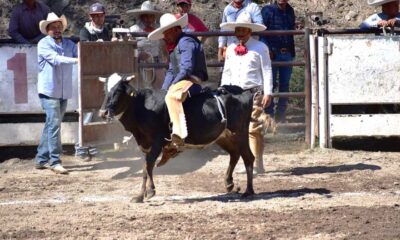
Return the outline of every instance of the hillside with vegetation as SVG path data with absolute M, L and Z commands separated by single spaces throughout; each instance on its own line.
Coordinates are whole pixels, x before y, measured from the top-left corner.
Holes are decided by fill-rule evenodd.
M 306 26 L 311 26 L 308 16 L 314 12 L 322 12 L 323 25 L 316 27 L 335 28 L 352 28 L 357 27 L 362 20 L 375 11 L 379 11 L 379 8 L 369 7 L 366 0 L 290 0 L 289 3 L 294 7 L 299 22 L 304 22 Z M 79 30 L 87 19 L 87 12 L 89 5 L 96 1 L 92 0 L 43 0 L 52 10 L 58 14 L 65 14 L 69 21 L 69 27 L 66 33 L 68 35 L 77 35 Z M 204 20 L 210 29 L 215 30 L 219 29 L 219 25 L 223 9 L 229 0 L 193 0 L 193 5 L 192 9 L 194 13 Z M 120 15 L 127 27 L 135 23 L 125 14 L 128 9 L 140 8 L 140 4 L 145 0 L 98 0 L 106 5 L 108 15 Z M 12 7 L 21 0 L 2 0 L 0 3 L 0 38 L 8 38 L 7 29 Z M 169 12 L 174 11 L 174 0 L 153 0 L 162 11 Z M 257 0 L 256 2 L 262 6 L 271 2 L 271 0 Z

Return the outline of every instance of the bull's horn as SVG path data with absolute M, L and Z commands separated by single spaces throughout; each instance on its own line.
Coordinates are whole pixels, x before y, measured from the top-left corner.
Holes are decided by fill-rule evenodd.
M 105 82 L 106 82 L 107 78 L 101 77 L 97 78 L 100 80 L 98 81 Z
M 130 75 L 132 76 L 129 76 L 125 79 L 128 81 L 130 81 L 135 78 L 135 75 Z

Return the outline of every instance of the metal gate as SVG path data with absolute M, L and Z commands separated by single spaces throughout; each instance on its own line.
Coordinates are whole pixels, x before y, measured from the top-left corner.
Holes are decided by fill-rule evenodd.
M 377 137 L 400 136 L 400 115 L 396 108 L 400 103 L 400 83 L 398 79 L 400 75 L 400 37 L 374 36 L 330 36 L 319 38 L 319 81 L 320 127 L 320 147 L 331 147 L 333 139 L 337 137 L 363 137 L 372 136 Z
M 79 57 L 80 61 L 79 78 L 79 142 L 81 146 L 98 145 L 107 144 L 121 141 L 124 135 L 130 135 L 123 128 L 119 121 L 115 121 L 111 123 L 106 122 L 97 116 L 104 97 L 104 84 L 98 80 L 99 76 L 106 77 L 116 72 L 120 74 L 135 74 L 137 77 L 135 50 L 136 52 L 136 42 L 81 42 L 79 50 L 80 50 Z

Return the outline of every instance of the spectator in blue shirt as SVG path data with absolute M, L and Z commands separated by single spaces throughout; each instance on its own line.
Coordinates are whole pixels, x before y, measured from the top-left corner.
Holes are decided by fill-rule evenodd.
M 267 30 L 295 30 L 295 16 L 294 9 L 288 4 L 288 0 L 278 0 L 273 3 L 262 8 L 261 13 L 264 25 L 267 27 Z M 293 35 L 280 35 L 278 36 L 263 36 L 259 39 L 268 46 L 270 51 L 270 57 L 272 61 L 279 61 L 288 62 L 293 60 L 295 56 L 295 48 Z M 278 87 L 279 92 L 289 92 L 289 84 L 292 72 L 292 66 L 285 66 L 283 67 L 272 67 L 273 75 L 273 83 L 275 91 Z M 274 117 L 277 122 L 282 122 L 286 121 L 287 98 L 280 97 L 275 111 L 274 108 L 274 100 L 266 110 L 267 113 Z
M 224 8 L 221 24 L 232 22 L 236 22 L 237 18 L 242 12 L 246 12 L 250 14 L 253 23 L 263 24 L 263 20 L 261 14 L 259 6 L 255 3 L 250 0 L 233 0 Z M 238 39 L 234 36 L 226 37 L 221 35 L 218 39 L 218 60 L 223 62 L 226 47 L 233 43 L 238 43 Z
M 49 7 L 40 1 L 36 0 L 24 0 L 23 2 L 16 5 L 12 10 L 11 16 L 9 24 L 8 32 L 12 39 L 17 43 L 29 44 L 33 43 L 36 44 L 39 40 L 45 36 L 40 31 L 38 26 L 40 21 L 45 19 L 50 11 Z
M 178 19 L 172 14 L 167 13 L 161 16 L 160 21 L 160 27 L 150 33 L 147 37 L 151 40 L 158 40 L 163 38 L 167 44 L 167 48 L 170 54 L 169 68 L 166 75 L 162 89 L 168 90 L 165 100 L 169 113 L 172 124 L 171 146 L 179 151 L 184 144 L 184 140 L 188 135 L 183 107 L 182 103 L 184 102 L 188 95 L 200 92 L 201 87 L 197 83 L 208 79 L 207 71 L 204 52 L 202 45 L 199 40 L 195 37 L 185 34 L 182 29 L 186 27 L 188 23 L 188 15 L 186 14 Z
M 40 21 L 39 26 L 41 32 L 47 36 L 41 39 L 38 44 L 38 62 L 39 70 L 37 87 L 41 105 L 46 114 L 46 120 L 43 132 L 38 148 L 38 152 L 35 158 L 35 165 L 37 169 L 50 169 L 57 173 L 64 174 L 69 173 L 61 164 L 60 156 L 62 151 L 61 140 L 61 123 L 67 107 L 67 99 L 72 98 L 72 64 L 78 63 L 77 52 L 77 47 L 71 40 L 63 38 L 62 34 L 65 30 L 67 26 L 67 19 L 63 16 L 59 17 L 54 13 L 49 13 L 46 20 Z

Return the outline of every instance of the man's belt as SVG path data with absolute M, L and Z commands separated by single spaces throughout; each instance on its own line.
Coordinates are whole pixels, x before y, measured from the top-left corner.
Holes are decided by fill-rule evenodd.
M 253 94 L 258 93 L 256 92 L 261 92 L 262 95 L 263 93 L 263 89 L 260 87 L 255 87 L 247 89 L 244 91 L 249 91 Z
M 290 48 L 272 48 L 273 53 L 274 52 L 278 52 L 282 54 L 285 54 L 290 52 Z
M 189 75 L 189 78 L 186 80 L 193 82 L 193 83 L 201 85 L 202 80 L 198 77 L 194 75 Z

